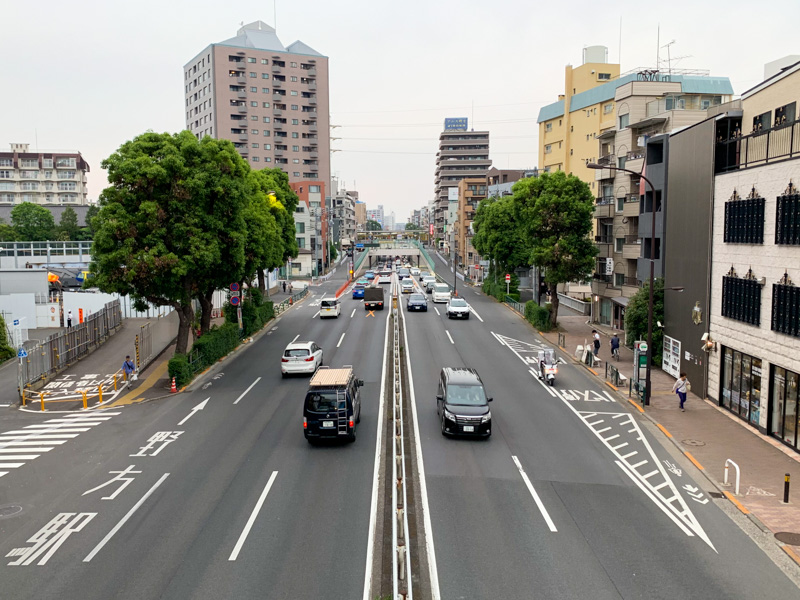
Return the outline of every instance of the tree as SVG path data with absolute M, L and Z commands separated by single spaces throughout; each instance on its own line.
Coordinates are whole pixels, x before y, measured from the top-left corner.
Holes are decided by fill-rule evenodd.
M 626 344 L 632 346 L 635 341 L 646 339 L 648 326 L 649 304 L 649 280 L 630 298 L 625 313 L 625 326 Z M 664 321 L 664 280 L 656 277 L 654 284 L 653 322 Z M 660 366 L 662 362 L 663 344 L 663 330 L 659 327 L 654 327 L 652 335 L 652 354 L 653 364 Z
M 96 204 L 91 204 L 87 210 L 85 220 L 86 225 L 80 228 L 77 234 L 77 240 L 93 240 L 94 230 L 92 226 L 92 220 L 99 214 L 99 206 Z
M 418 228 L 414 223 L 408 222 L 405 225 L 405 230 L 417 230 Z
M 481 256 L 489 257 L 493 264 L 493 268 L 503 273 L 513 273 L 517 267 L 528 264 L 530 249 L 523 238 L 515 210 L 514 200 L 512 196 L 490 197 L 480 202 L 473 223 L 475 233 L 472 239 L 472 244 Z
M 558 171 L 518 181 L 512 188 L 515 206 L 526 245 L 530 249 L 529 262 L 544 270 L 544 279 L 549 289 L 552 303 L 551 324 L 556 327 L 559 302 L 556 287 L 562 283 L 584 280 L 590 275 L 594 267 L 597 250 L 589 236 L 592 231 L 594 197 L 588 185 L 577 177 Z
M 94 282 L 101 290 L 132 296 L 136 308 L 143 309 L 147 302 L 175 307 L 180 321 L 176 352 L 185 353 L 188 346 L 188 336 L 194 317 L 192 298 L 204 294 L 208 288 L 223 281 L 240 281 L 244 267 L 244 227 L 242 190 L 228 180 L 232 177 L 242 177 L 248 169 L 230 142 L 206 138 L 200 143 L 188 130 L 177 134 L 147 132 L 125 143 L 100 165 L 107 170 L 110 186 L 101 192 L 99 213 L 90 224 L 95 231 L 91 269 L 94 274 Z
M 60 220 L 58 229 L 60 238 L 66 240 L 77 240 L 79 235 L 80 229 L 78 222 L 78 218 L 77 214 L 73 208 L 68 206 L 62 213 Z
M 1 313 L 0 316 L 0 363 L 10 358 L 15 356 L 15 351 L 8 342 L 7 328 L 6 323 Z
M 15 241 L 16 239 L 16 232 L 13 226 L 8 224 L 2 219 L 0 219 L 0 242 Z
M 336 260 L 338 256 L 338 253 L 334 244 L 332 241 L 329 241 L 329 261 L 332 262 Z
M 369 231 L 382 231 L 382 227 L 380 223 L 376 221 L 372 220 L 368 220 L 366 224 L 366 230 Z
M 55 222 L 52 214 L 46 207 L 28 202 L 24 202 L 14 207 L 10 214 L 17 239 L 21 241 L 46 241 L 52 239 L 55 228 Z

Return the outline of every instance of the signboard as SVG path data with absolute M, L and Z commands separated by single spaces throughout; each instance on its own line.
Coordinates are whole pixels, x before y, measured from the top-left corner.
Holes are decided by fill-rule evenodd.
M 505 276 L 505 280 L 507 283 L 510 282 L 511 278 L 510 274 L 506 274 Z
M 444 131 L 467 131 L 468 125 L 468 118 L 464 117 L 465 118 L 446 118 L 444 124 Z
M 240 301 L 240 299 L 238 296 L 234 296 L 230 298 L 230 301 L 231 305 L 235 306 L 239 305 Z
M 354 246 L 356 246 L 356 248 L 364 248 L 365 246 L 365 244 L 363 243 L 358 243 Z
M 21 347 L 18 352 L 17 356 L 19 357 L 17 358 L 25 358 L 29 355 L 28 354 L 25 349 Z
M 458 200 L 458 188 L 456 187 L 449 187 L 448 190 L 448 201 L 451 202 L 457 202 Z
M 234 292 L 239 291 L 239 283 L 234 283 L 230 284 L 230 290 Z
M 640 352 L 646 353 L 648 349 L 647 343 L 645 342 L 643 342 L 639 344 L 639 348 Z
M 613 273 L 614 267 L 614 263 L 613 258 L 608 257 L 610 258 L 606 258 L 605 265 L 605 274 L 608 275 L 612 275 Z
M 20 324 L 20 323 L 19 319 L 14 319 L 13 321 L 13 325 L 15 326 L 19 326 Z
M 431 223 L 429 225 L 429 235 L 434 235 L 434 225 L 435 224 Z

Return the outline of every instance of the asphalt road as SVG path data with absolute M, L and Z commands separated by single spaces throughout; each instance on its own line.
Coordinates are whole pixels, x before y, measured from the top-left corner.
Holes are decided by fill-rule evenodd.
M 706 482 L 692 480 L 663 446 L 640 426 L 637 419 L 581 367 L 567 361 L 560 366 L 556 384 L 551 391 L 534 377 L 541 338 L 508 309 L 460 284 L 460 292 L 476 312 L 466 321 L 448 321 L 442 305 L 429 304 L 429 312 L 405 315 L 440 592 L 442 598 L 609 598 L 711 598 L 798 597 L 798 589 L 705 492 Z M 434 400 L 439 372 L 442 366 L 471 366 L 479 371 L 492 401 L 493 433 L 489 441 L 443 438 Z M 452 274 L 437 260 L 440 275 L 452 281 Z
M 207 388 L 160 401 L 112 412 L 88 426 L 50 422 L 58 415 L 14 415 L 13 428 L 42 423 L 61 431 L 85 430 L 58 447 L 0 480 L 0 506 L 19 505 L 23 511 L 0 520 L 2 597 L 17 598 L 358 598 L 363 594 L 380 387 L 388 310 L 370 316 L 359 302 L 345 297 L 339 319 L 314 319 L 323 292 L 334 293 L 343 280 L 333 280 L 311 290 L 315 295 L 283 314 L 270 333 L 222 365 L 222 374 Z M 311 447 L 302 434 L 302 404 L 309 377 L 281 378 L 279 366 L 282 349 L 297 336 L 319 342 L 327 366 L 353 365 L 365 384 L 362 390 L 362 417 L 356 443 Z M 87 492 L 116 478 L 120 478 L 94 492 Z M 253 517 L 246 539 L 239 540 Z M 163 440 L 148 444 L 161 431 Z M 202 409 L 191 411 L 207 399 Z

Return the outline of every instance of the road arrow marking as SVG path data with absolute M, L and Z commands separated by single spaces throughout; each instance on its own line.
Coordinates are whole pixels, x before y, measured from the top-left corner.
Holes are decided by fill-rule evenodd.
M 702 500 L 696 499 L 698 498 L 693 498 L 694 501 L 704 505 L 708 503 L 708 499 L 707 498 Z
M 687 490 L 687 492 L 698 492 L 699 490 L 700 489 L 696 487 L 688 484 L 683 486 L 683 489 Z
M 187 421 L 198 411 L 202 410 L 205 406 L 210 398 L 208 398 L 193 408 L 189 414 L 182 421 L 178 423 L 178 426 L 183 425 Z

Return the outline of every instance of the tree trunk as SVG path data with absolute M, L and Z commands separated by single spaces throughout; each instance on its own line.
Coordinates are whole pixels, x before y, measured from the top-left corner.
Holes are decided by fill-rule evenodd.
M 186 354 L 188 346 L 189 336 L 194 318 L 194 312 L 190 301 L 187 304 L 175 303 L 173 305 L 179 317 L 179 328 L 176 345 L 176 353 Z
M 205 334 L 210 330 L 211 322 L 211 318 L 213 307 L 213 289 L 198 297 L 201 307 L 201 329 L 200 327 L 201 334 Z
M 266 281 L 264 269 L 260 268 L 257 270 L 258 278 L 258 286 L 262 294 L 262 297 L 266 295 Z
M 552 309 L 550 314 L 551 326 L 554 330 L 557 326 L 557 319 L 559 304 L 559 300 L 557 290 L 557 284 L 550 286 L 551 305 Z

